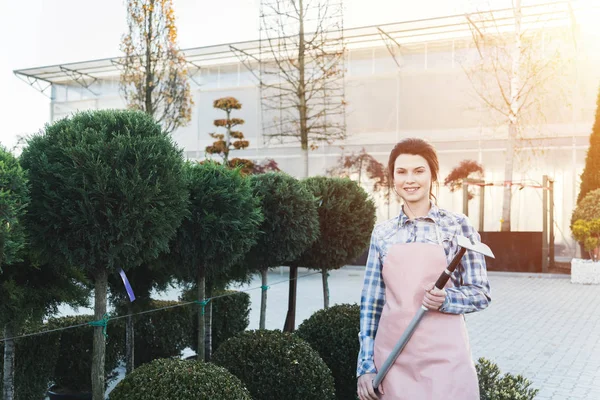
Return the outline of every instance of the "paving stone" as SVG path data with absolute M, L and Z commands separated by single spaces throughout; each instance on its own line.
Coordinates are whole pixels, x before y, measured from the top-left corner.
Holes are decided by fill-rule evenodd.
M 541 390 L 536 400 L 565 400 L 569 398 L 587 400 L 600 400 L 600 286 L 571 284 L 569 279 L 519 276 L 489 272 L 492 291 L 492 301 L 488 309 L 481 312 L 465 315 L 471 343 L 473 359 L 484 357 L 498 364 L 502 372 L 523 375 L 532 382 L 532 386 Z M 329 278 L 331 304 L 344 303 L 359 303 L 363 276 L 362 268 L 346 267 L 332 272 Z M 296 325 L 323 307 L 321 275 L 306 270 L 299 271 Z M 288 283 L 274 283 L 287 279 L 287 270 L 269 272 L 270 289 L 268 294 L 267 329 L 282 329 L 287 309 Z M 252 303 L 249 330 L 258 328 L 260 305 L 260 290 L 250 291 Z M 261 284 L 259 279 L 255 279 L 252 283 L 241 288 L 258 288 Z

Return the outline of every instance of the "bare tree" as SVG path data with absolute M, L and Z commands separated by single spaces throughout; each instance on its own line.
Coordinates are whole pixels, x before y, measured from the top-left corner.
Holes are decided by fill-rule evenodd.
M 261 0 L 260 33 L 260 48 L 258 56 L 232 46 L 245 65 L 258 78 L 261 91 L 261 100 L 263 127 L 263 136 L 269 140 L 275 140 L 282 144 L 299 142 L 302 150 L 303 162 L 303 177 L 309 177 L 308 150 L 317 148 L 320 142 L 330 143 L 345 139 L 344 61 L 343 8 L 341 0 Z M 297 266 L 290 266 L 289 306 L 283 330 L 290 332 L 295 329 L 296 290 L 298 273 Z M 254 71 L 257 64 L 260 71 Z
M 123 36 L 120 49 L 126 54 L 121 62 L 122 71 L 120 83 L 120 88 L 129 108 L 141 110 L 154 117 L 163 127 L 169 133 L 181 126 L 185 126 L 191 119 L 193 101 L 188 80 L 185 56 L 178 48 L 176 42 L 177 35 L 172 0 L 127 0 L 128 33 Z
M 308 149 L 316 149 L 321 142 L 331 143 L 346 138 L 344 87 L 344 53 L 342 7 L 340 0 L 261 0 L 261 27 L 260 50 L 258 56 L 233 47 L 247 68 L 251 70 L 259 80 L 263 123 L 263 135 L 265 139 L 283 144 L 299 142 L 303 153 L 304 168 L 303 172 L 304 178 L 309 176 Z
M 525 138 L 523 134 L 524 130 L 544 121 L 545 117 L 544 109 L 551 92 L 556 94 L 557 83 L 565 74 L 565 58 L 558 48 L 552 51 L 545 34 L 559 28 L 550 28 L 557 15 L 547 12 L 525 14 L 527 24 L 524 24 L 524 8 L 521 4 L 521 0 L 514 0 L 512 9 L 499 14 L 494 12 L 482 12 L 466 16 L 469 24 L 477 54 L 477 61 L 462 65 L 472 85 L 476 96 L 493 115 L 500 116 L 508 125 L 508 138 L 506 151 L 501 231 L 511 231 L 511 204 L 513 176 L 516 152 Z

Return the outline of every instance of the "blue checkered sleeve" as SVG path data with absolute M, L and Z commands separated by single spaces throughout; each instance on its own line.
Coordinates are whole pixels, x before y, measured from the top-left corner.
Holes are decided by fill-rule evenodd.
M 377 243 L 376 229 L 372 233 L 371 240 L 364 278 L 364 282 L 361 296 L 360 315 L 360 330 L 359 334 L 360 348 L 357 367 L 357 377 L 367 373 L 375 373 L 376 370 L 373 359 L 374 349 L 374 340 L 382 310 L 385 302 L 385 285 L 382 278 L 381 271 L 381 255 Z
M 445 301 L 441 306 L 440 311 L 452 314 L 462 314 L 475 312 L 487 308 L 491 300 L 490 286 L 487 274 L 485 258 L 482 254 L 467 250 L 458 267 L 458 281 L 456 287 L 446 288 L 447 295 Z M 472 237 L 476 241 L 481 241 L 480 235 L 469 222 L 468 218 L 463 216 L 461 220 L 462 234 L 468 238 Z M 458 251 L 458 247 L 456 244 L 454 247 Z M 452 240 L 456 241 L 456 237 Z

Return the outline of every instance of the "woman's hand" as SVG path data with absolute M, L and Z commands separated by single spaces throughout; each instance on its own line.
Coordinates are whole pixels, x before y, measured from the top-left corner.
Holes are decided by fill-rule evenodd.
M 440 309 L 445 300 L 446 296 L 446 291 L 443 289 L 439 289 L 435 287 L 435 284 L 432 284 L 432 289 L 425 291 L 425 296 L 423 301 L 423 305 L 429 309 L 436 311 Z
M 371 373 L 366 374 L 362 375 L 358 378 L 357 387 L 357 393 L 360 400 L 378 400 L 378 396 L 375 392 L 373 385 L 373 381 L 376 375 L 377 374 Z M 383 393 L 380 387 L 379 390 Z

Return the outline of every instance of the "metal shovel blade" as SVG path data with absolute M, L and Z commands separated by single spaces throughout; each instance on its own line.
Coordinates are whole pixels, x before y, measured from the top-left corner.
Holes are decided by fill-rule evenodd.
M 466 237 L 461 235 L 457 235 L 457 243 L 460 247 L 483 254 L 484 255 L 491 258 L 495 258 L 494 254 L 489 247 L 485 244 L 481 242 L 476 242 Z

